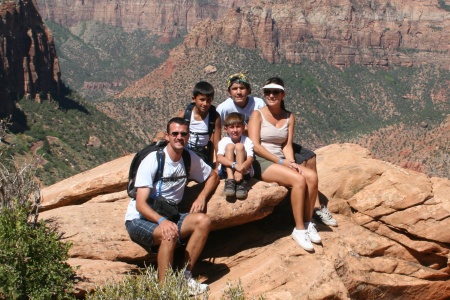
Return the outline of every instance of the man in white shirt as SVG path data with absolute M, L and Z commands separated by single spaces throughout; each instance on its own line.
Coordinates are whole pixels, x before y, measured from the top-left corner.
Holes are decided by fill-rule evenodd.
M 192 295 L 202 293 L 208 289 L 207 285 L 196 282 L 192 277 L 192 269 L 204 246 L 210 230 L 211 219 L 204 212 L 206 208 L 206 199 L 215 189 L 219 181 L 217 173 L 193 152 L 188 149 L 191 159 L 189 178 L 198 182 L 205 182 L 203 189 L 193 203 L 189 213 L 180 213 L 175 221 L 168 220 L 154 209 L 155 199 L 162 195 L 166 201 L 177 204 L 181 202 L 188 179 L 182 155 L 184 149 L 189 138 L 189 124 L 182 118 L 177 117 L 170 120 L 167 126 L 166 138 L 169 144 L 164 148 L 164 165 L 162 177 L 158 180 L 154 180 L 158 171 L 157 151 L 152 152 L 142 160 L 136 176 L 135 187 L 137 188 L 136 199 L 131 199 L 125 217 L 125 225 L 132 240 L 153 252 L 157 253 L 158 273 L 159 282 L 163 282 L 168 268 L 172 265 L 174 252 L 177 244 L 184 244 L 189 237 L 185 251 L 186 266 L 185 277 Z

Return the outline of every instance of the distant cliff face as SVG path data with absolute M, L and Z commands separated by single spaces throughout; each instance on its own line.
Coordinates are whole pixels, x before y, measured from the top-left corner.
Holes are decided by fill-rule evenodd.
M 338 0 L 292 1 L 275 1 L 275 5 L 245 6 L 231 10 L 218 22 L 205 22 L 190 32 L 186 44 L 191 47 L 205 47 L 218 35 L 229 44 L 236 44 L 246 48 L 262 49 L 263 57 L 271 62 L 278 62 L 284 59 L 294 63 L 299 63 L 306 58 L 316 61 L 326 61 L 332 65 L 344 67 L 356 63 L 365 65 L 384 66 L 393 65 L 409 66 L 427 63 L 434 63 L 449 70 L 450 66 L 449 52 L 450 48 L 450 6 L 443 5 L 441 1 L 407 1 L 397 0 L 363 1 Z
M 150 30 L 166 39 L 174 38 L 185 32 L 191 32 L 186 42 L 189 47 L 205 47 L 217 37 L 231 44 L 249 48 L 261 49 L 265 59 L 271 62 L 277 62 L 285 59 L 296 64 L 307 58 L 315 61 L 324 60 L 331 64 L 344 67 L 354 63 L 379 66 L 395 65 L 408 66 L 426 63 L 434 63 L 446 68 L 450 68 L 448 56 L 450 49 L 450 6 L 439 0 L 383 0 L 375 1 L 347 0 L 328 0 L 306 1 L 285 0 L 273 1 L 269 4 L 258 0 L 240 1 L 158 1 L 154 0 L 146 1 L 109 1 L 105 0 L 89 1 L 37 0 L 38 7 L 45 19 L 49 19 L 67 27 L 85 20 L 93 20 L 123 27 L 127 30 L 142 29 Z
M 69 27 L 77 24 L 82 21 L 92 20 L 116 26 L 120 26 L 129 31 L 140 29 L 150 30 L 156 34 L 169 38 L 175 37 L 188 31 L 198 22 L 206 18 L 216 19 L 224 15 L 229 8 L 238 5 L 242 5 L 248 1 L 242 0 L 226 1 L 228 0 L 208 1 L 193 0 L 181 1 L 176 0 L 164 1 L 149 0 L 145 1 L 139 0 L 120 0 L 116 1 L 104 0 L 98 0 L 94 1 L 90 0 L 73 1 L 57 0 L 36 0 L 38 8 L 44 19 L 53 21 L 65 27 Z
M 50 94 L 54 94 L 58 92 L 60 72 L 58 60 L 52 35 L 43 22 L 33 2 L 24 0 L 22 1 L 15 1 L 1 2 L 0 7 L 0 118 L 9 115 L 14 111 L 15 106 L 14 101 L 24 96 L 29 96 L 39 101 L 46 97 Z

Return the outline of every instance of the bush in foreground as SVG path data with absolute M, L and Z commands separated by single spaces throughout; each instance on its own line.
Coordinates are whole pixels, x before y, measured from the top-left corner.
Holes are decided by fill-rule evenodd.
M 38 221 L 38 211 L 40 200 L 40 192 L 38 183 L 34 179 L 34 169 L 29 165 L 19 167 L 9 160 L 4 159 L 1 147 L 0 149 L 0 265 L 0 299 L 58 299 L 69 298 L 73 270 L 66 262 L 70 245 L 60 241 L 61 236 L 52 228 L 43 221 Z M 4 132 L 5 128 L 0 128 Z

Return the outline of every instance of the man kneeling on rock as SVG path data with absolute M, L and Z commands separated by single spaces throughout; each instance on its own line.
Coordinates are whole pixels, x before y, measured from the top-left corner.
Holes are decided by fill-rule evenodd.
M 205 284 L 201 284 L 193 279 L 191 271 L 205 244 L 210 230 L 211 220 L 204 212 L 206 208 L 206 199 L 215 189 L 219 182 L 218 175 L 192 151 L 188 150 L 191 158 L 189 179 L 199 182 L 205 182 L 203 189 L 193 203 L 189 213 L 178 213 L 175 207 L 175 217 L 170 217 L 162 211 L 172 210 L 167 208 L 167 203 L 177 204 L 181 202 L 187 182 L 185 166 L 182 153 L 189 138 L 189 124 L 182 118 L 172 118 L 168 123 L 166 135 L 169 144 L 163 149 L 164 155 L 164 166 L 161 180 L 156 178 L 158 170 L 157 151 L 152 152 L 142 160 L 136 176 L 135 187 L 137 188 L 136 199 L 131 199 L 125 217 L 127 231 L 133 241 L 157 254 L 158 274 L 159 281 L 163 282 L 167 271 L 172 265 L 175 248 L 179 244 L 183 245 L 187 242 L 185 253 L 186 270 L 184 275 L 191 294 L 197 294 L 205 292 L 209 287 Z M 164 209 L 159 209 L 161 205 Z

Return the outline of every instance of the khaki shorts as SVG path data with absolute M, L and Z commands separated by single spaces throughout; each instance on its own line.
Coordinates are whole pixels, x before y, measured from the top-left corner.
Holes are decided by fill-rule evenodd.
M 262 179 L 261 177 L 262 175 L 274 162 L 271 161 L 256 155 L 255 154 L 255 158 L 253 162 L 253 166 L 255 173 L 254 177 L 261 180 Z

